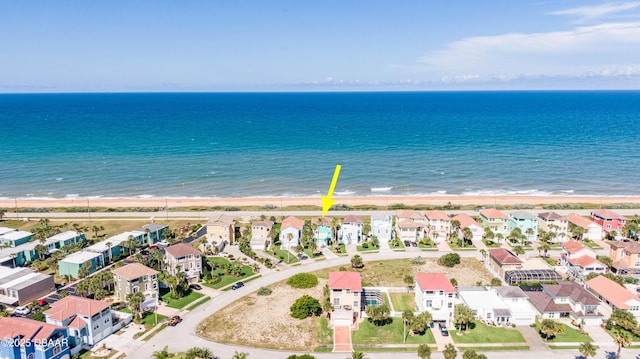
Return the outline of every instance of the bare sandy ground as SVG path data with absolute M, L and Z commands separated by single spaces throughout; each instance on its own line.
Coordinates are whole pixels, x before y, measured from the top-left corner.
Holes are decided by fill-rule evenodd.
M 311 205 L 321 206 L 320 197 L 257 197 L 255 198 L 115 198 L 80 199 L 0 199 L 0 208 L 28 208 L 81 207 L 140 207 L 159 208 L 192 207 L 201 206 L 205 207 L 224 206 L 260 206 L 271 205 L 277 207 Z M 373 196 L 351 197 L 334 197 L 338 204 L 355 205 L 368 205 L 387 206 L 400 203 L 407 205 L 445 205 L 449 203 L 456 205 L 488 205 L 499 204 L 503 205 L 526 204 L 537 205 L 555 203 L 594 203 L 598 204 L 621 203 L 640 203 L 640 197 L 629 196 L 619 197 L 577 196 L 515 196 L 511 195 L 497 196 L 464 196 Z

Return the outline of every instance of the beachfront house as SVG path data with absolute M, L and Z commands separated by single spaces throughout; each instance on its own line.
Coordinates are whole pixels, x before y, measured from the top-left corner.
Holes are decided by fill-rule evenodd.
M 472 234 L 472 241 L 481 241 L 484 235 L 484 230 L 483 226 L 478 223 L 475 219 L 470 216 L 466 214 L 462 213 L 455 216 L 451 219 L 452 221 L 456 220 L 460 223 L 460 227 L 457 229 L 459 238 L 463 238 L 464 229 L 469 228 Z
M 433 320 L 437 322 L 447 322 L 451 320 L 453 316 L 455 300 L 456 290 L 444 273 L 419 273 L 415 275 L 415 285 L 414 289 L 415 295 L 415 300 L 418 311 L 423 312 L 427 311 L 431 313 Z
M 551 212 L 543 212 L 538 214 L 538 219 L 539 229 L 551 234 L 552 234 L 551 240 L 554 242 L 558 241 L 562 242 L 571 236 L 568 232 L 568 220 L 564 217 L 555 212 L 549 211 Z
M 85 248 L 85 251 L 101 254 L 103 263 L 111 263 L 116 258 L 122 255 L 127 255 L 135 248 L 145 246 L 147 242 L 147 236 L 145 231 L 133 230 L 135 231 L 127 231 L 105 239 L 99 242 Z
M 34 234 L 30 232 L 24 231 L 20 231 L 12 230 L 0 235 L 0 245 L 4 247 L 16 247 L 26 243 L 30 241 Z
M 586 218 L 575 213 L 571 213 L 565 216 L 566 220 L 567 218 L 569 236 L 573 236 L 577 231 L 577 227 L 582 228 L 580 231 L 582 235 L 575 239 L 583 240 L 582 239 L 593 241 L 596 240 L 600 240 L 603 238 L 603 234 L 602 226 Z
M 563 244 L 560 260 L 560 265 L 564 267 L 565 272 L 574 278 L 583 279 L 591 273 L 602 274 L 606 273 L 608 268 L 607 266 L 596 259 L 596 252 L 592 249 L 581 242 L 575 240 L 571 240 L 564 243 Z
M 519 228 L 522 233 L 522 235 L 526 236 L 526 242 L 532 242 L 536 241 L 538 233 L 538 220 L 537 216 L 525 211 L 517 211 L 509 213 L 509 231 Z
M 427 223 L 426 227 L 425 227 L 429 237 L 437 243 L 442 241 L 449 237 L 452 231 L 451 224 L 451 218 L 447 214 L 442 211 L 438 210 L 429 210 L 425 212 L 425 216 Z
M 293 216 L 289 216 L 283 220 L 281 225 L 280 240 L 282 249 L 293 249 L 300 244 L 300 238 L 304 225 L 304 221 Z
M 496 238 L 507 238 L 509 231 L 509 218 L 505 214 L 498 210 L 493 208 L 487 208 L 489 209 L 484 209 L 479 212 L 479 217 L 482 225 L 485 229 L 487 227 L 495 234 Z
M 380 242 L 387 242 L 391 240 L 393 233 L 393 220 L 391 215 L 387 214 L 371 214 L 371 236 L 376 236 Z
M 610 248 L 609 257 L 611 257 L 613 261 L 612 267 L 612 271 L 620 275 L 627 275 L 640 276 L 640 242 L 609 241 Z
M 250 245 L 253 250 L 266 250 L 271 244 L 272 238 L 270 238 L 270 234 L 272 229 L 274 225 L 274 222 L 264 220 L 266 221 L 253 221 L 251 224 L 251 236 Z
M 598 224 L 602 227 L 602 235 L 603 237 L 610 233 L 615 231 L 617 235 L 621 234 L 622 229 L 626 224 L 626 218 L 615 212 L 607 209 L 599 209 L 591 211 L 590 217 L 592 221 Z
M 322 218 L 316 218 L 312 219 L 312 223 L 316 224 L 316 227 L 313 232 L 313 239 L 316 243 L 317 247 L 320 248 L 327 247 L 332 240 L 333 235 L 332 226 L 332 218 L 328 217 L 324 217 Z
M 102 254 L 84 250 L 82 251 L 73 253 L 67 256 L 58 262 L 58 268 L 60 276 L 69 276 L 72 278 L 79 278 L 79 274 L 80 268 L 84 265 L 86 265 L 88 269 L 88 274 L 94 273 L 97 270 L 104 267 L 105 263 Z
M 46 323 L 63 327 L 68 327 L 69 339 L 72 355 L 83 349 L 90 349 L 97 343 L 112 334 L 113 330 L 113 323 L 110 303 L 87 298 L 70 295 L 50 304 L 50 308 L 43 312 Z
M 152 245 L 159 242 L 163 241 L 165 239 L 164 232 L 168 227 L 167 225 L 152 223 L 145 225 L 137 231 L 145 232 L 146 236 L 146 245 Z
M 134 293 L 141 292 L 145 297 L 144 303 L 143 307 L 156 305 L 159 298 L 158 276 L 159 272 L 142 264 L 136 262 L 111 270 L 114 278 L 114 290 L 117 301 L 128 302 L 127 296 Z
M 601 300 L 602 304 L 600 306 L 601 312 L 608 317 L 612 314 L 613 310 L 618 309 L 629 312 L 635 317 L 637 321 L 640 321 L 640 299 L 638 296 L 619 284 L 603 276 L 598 276 L 585 282 L 585 287 Z
M 536 291 L 526 292 L 539 315 L 543 319 L 552 319 L 569 318 L 581 324 L 583 320 L 586 325 L 600 325 L 603 317 L 598 308 L 600 300 L 576 282 L 572 281 L 561 281 L 557 284 L 542 284 L 542 291 Z
M 25 358 L 34 359 L 66 359 L 70 358 L 70 342 L 67 328 L 60 326 L 53 325 L 26 318 L 18 317 L 2 317 L 0 320 L 0 341 L 7 344 L 0 345 L 0 358 L 7 359 L 21 359 Z M 46 343 L 46 345 L 40 345 L 40 343 Z
M 189 283 L 195 283 L 199 280 L 202 270 L 202 252 L 188 244 L 182 243 L 178 243 L 165 248 L 165 260 L 167 264 L 167 270 L 169 274 L 174 275 L 180 272 L 184 273 L 186 278 Z
M 364 225 L 361 217 L 353 215 L 347 215 L 344 219 L 344 223 L 340 226 L 339 243 L 342 244 L 356 244 L 360 243 L 362 236 L 362 230 Z
M 46 295 L 55 290 L 54 276 L 38 272 L 29 268 L 12 268 L 0 266 L 0 304 L 7 305 L 25 305 Z
M 334 308 L 331 316 L 333 325 L 348 325 L 352 327 L 361 317 L 365 306 L 360 272 L 339 271 L 329 273 L 329 281 L 328 285 L 330 292 L 330 302 Z
M 503 248 L 492 248 L 488 250 L 489 258 L 488 262 L 489 268 L 495 275 L 504 280 L 506 271 L 519 270 L 523 268 L 523 262 L 515 255 L 511 252 Z
M 226 242 L 227 244 L 231 244 L 235 242 L 235 225 L 234 218 L 230 216 L 223 214 L 218 214 L 214 216 L 207 222 L 206 227 L 208 243 L 212 246 L 215 241 L 217 245 Z

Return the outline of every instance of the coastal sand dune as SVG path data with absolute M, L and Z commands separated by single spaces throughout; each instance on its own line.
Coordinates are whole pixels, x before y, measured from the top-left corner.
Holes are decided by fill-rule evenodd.
M 320 197 L 261 197 L 259 198 L 136 198 L 83 199 L 79 198 L 69 199 L 6 199 L 0 200 L 0 208 L 48 208 L 71 207 L 130 207 L 168 208 L 200 206 L 210 207 L 219 206 L 261 206 L 270 205 L 278 207 L 309 205 L 321 206 Z M 640 197 L 632 196 L 603 197 L 597 196 L 516 196 L 510 195 L 504 196 L 450 196 L 374 196 L 352 197 L 334 197 L 338 204 L 355 205 L 366 205 L 387 206 L 401 203 L 407 205 L 445 205 L 449 203 L 456 205 L 492 205 L 497 204 L 504 205 L 525 204 L 536 205 L 556 203 L 587 203 L 600 204 L 623 203 L 640 203 Z

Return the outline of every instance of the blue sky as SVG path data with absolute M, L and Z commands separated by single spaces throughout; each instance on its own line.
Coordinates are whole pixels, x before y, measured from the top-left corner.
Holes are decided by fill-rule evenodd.
M 250 1 L 238 0 L 216 1 L 20 1 L 0 0 L 0 92 L 189 91 L 335 91 L 515 89 L 640 89 L 640 1 L 611 2 L 566 0 L 406 1 Z

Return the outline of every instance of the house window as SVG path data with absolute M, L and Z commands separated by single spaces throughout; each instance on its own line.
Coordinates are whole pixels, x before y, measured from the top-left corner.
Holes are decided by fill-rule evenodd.
M 426 292 L 424 293 L 429 295 L 430 293 L 430 295 L 434 294 L 434 291 L 424 291 Z
M 53 355 L 58 354 L 62 351 L 61 346 L 57 345 L 56 345 L 53 350 Z M 30 358 L 32 358 L 31 355 Z
M 353 307 L 356 308 L 359 306 L 359 302 L 358 301 L 354 301 L 353 303 Z
M 130 294 L 130 289 L 128 286 L 126 289 L 126 294 Z
M 96 323 L 93 328 L 95 330 L 96 330 L 100 327 L 99 324 L 100 323 Z
M 334 306 L 338 306 L 340 305 L 340 301 L 339 298 L 334 298 Z
M 148 276 L 146 275 L 144 275 L 142 280 L 145 281 L 149 280 L 148 279 Z
M 555 317 L 555 313 L 553 312 L 552 312 L 548 314 L 548 317 L 551 319 Z
M 133 287 L 133 293 L 135 293 L 139 292 L 139 287 L 135 286 L 137 287 Z
M 640 308 L 640 307 L 636 306 L 633 306 L 628 310 L 633 311 L 638 311 Z
M 105 318 L 104 322 L 105 324 L 109 323 L 109 318 L 107 318 L 109 317 Z
M 448 307 L 449 309 L 453 308 L 453 303 L 451 302 L 448 303 Z
M 640 267 L 640 262 L 635 262 L 635 267 Z
M 350 289 L 346 289 L 346 294 L 350 294 Z
M 157 289 L 157 282 L 154 282 L 153 285 L 153 289 Z
M 432 307 L 432 300 L 427 300 L 425 304 L 427 308 L 428 307 Z
M 453 297 L 453 293 L 448 293 L 448 297 L 451 298 Z

